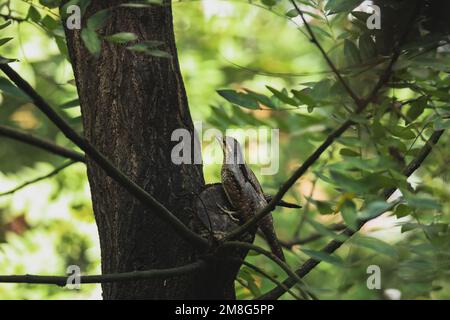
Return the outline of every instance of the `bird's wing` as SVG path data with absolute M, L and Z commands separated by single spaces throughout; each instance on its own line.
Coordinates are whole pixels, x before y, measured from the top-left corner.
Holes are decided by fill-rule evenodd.
M 263 190 L 257 178 L 251 169 L 244 163 L 239 165 L 241 171 L 247 182 L 248 181 L 252 185 L 256 192 L 260 193 L 261 195 L 265 194 L 263 192 Z

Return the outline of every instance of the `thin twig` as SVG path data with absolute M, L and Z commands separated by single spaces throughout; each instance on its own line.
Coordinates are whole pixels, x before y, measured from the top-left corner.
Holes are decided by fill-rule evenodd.
M 293 5 L 295 9 L 299 14 L 301 18 L 310 37 L 310 41 L 318 48 L 325 60 L 345 89 L 350 97 L 354 100 L 355 104 L 359 107 L 364 103 L 354 92 L 342 76 L 339 71 L 330 58 L 318 40 L 311 28 L 309 24 L 306 20 L 303 12 L 299 7 L 295 1 L 296 0 L 289 0 Z
M 198 261 L 193 263 L 178 267 L 163 269 L 157 269 L 142 271 L 138 271 L 119 273 L 96 275 L 87 275 L 85 276 L 81 275 L 79 279 L 81 283 L 86 284 L 103 283 L 142 280 L 158 278 L 166 278 L 196 271 L 206 266 L 205 261 Z M 0 275 L 0 283 L 16 283 L 39 284 L 48 284 L 62 286 L 68 285 L 69 276 L 53 276 L 31 275 Z
M 0 136 L 2 136 L 22 142 L 30 145 L 36 147 L 40 148 L 56 155 L 76 161 L 81 162 L 85 162 L 85 158 L 83 154 L 64 147 L 58 145 L 46 139 L 41 138 L 22 130 L 17 129 L 2 125 L 0 125 Z
M 280 259 L 275 255 L 273 253 L 253 244 L 245 242 L 235 241 L 224 242 L 222 246 L 227 247 L 232 247 L 243 248 L 257 252 L 265 256 L 274 262 L 286 272 L 289 276 L 294 278 L 297 280 L 300 287 L 302 296 L 307 300 L 307 296 L 306 294 L 310 295 L 313 299 L 317 298 L 310 292 L 301 278 L 297 277 L 294 271 L 290 268 L 288 264 Z M 302 291 L 305 290 L 306 292 Z
M 296 299 L 299 300 L 303 300 L 301 297 L 294 293 L 291 289 L 286 287 L 284 284 L 268 273 L 262 269 L 253 264 L 241 259 L 229 259 L 232 260 L 236 260 L 236 261 L 241 263 L 251 269 L 257 272 L 277 285 L 277 286 L 284 287 L 284 289 Z
M 392 104 L 389 104 L 390 108 L 394 111 L 396 115 L 404 121 L 406 125 L 411 123 L 413 122 L 411 118 L 407 115 L 402 112 L 396 105 L 391 103 Z M 425 130 L 415 129 L 417 128 L 412 128 L 416 133 L 418 138 L 420 138 L 423 142 L 427 142 L 427 138 L 424 136 L 423 131 Z M 424 97 L 424 96 L 417 97 L 419 98 L 409 100 L 409 101 L 400 104 L 400 107 L 411 103 L 419 100 L 420 99 Z M 436 146 L 436 150 L 443 154 L 443 151 L 438 147 L 440 146 Z M 413 141 L 413 145 L 417 140 L 417 138 Z M 410 150 L 413 148 L 411 147 L 408 149 Z
M 287 241 L 279 240 L 280 245 L 286 248 L 287 249 L 292 249 L 293 246 L 298 245 L 303 245 L 317 240 L 322 238 L 325 235 L 318 233 L 316 233 L 301 239 L 296 239 L 289 241 Z M 343 224 L 337 224 L 329 228 L 332 231 L 341 231 L 347 227 Z
M 56 168 L 52 171 L 49 173 L 45 175 L 31 180 L 23 183 L 15 188 L 5 192 L 1 193 L 0 192 L 0 197 L 12 194 L 30 185 L 41 181 L 49 178 L 57 174 L 61 171 L 75 163 L 77 162 L 75 161 L 71 161 L 69 162 L 64 164 Z

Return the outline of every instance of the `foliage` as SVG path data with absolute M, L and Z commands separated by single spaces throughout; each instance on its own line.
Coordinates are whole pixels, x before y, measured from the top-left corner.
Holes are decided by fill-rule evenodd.
M 449 222 L 450 194 L 448 190 L 448 137 L 443 137 L 424 166 L 408 180 L 401 171 L 416 155 L 434 130 L 449 129 L 449 69 L 448 35 L 422 29 L 402 44 L 402 53 L 390 80 L 362 114 L 354 115 L 356 106 L 307 35 L 300 16 L 290 2 L 282 0 L 240 1 L 174 1 L 174 23 L 180 62 L 194 119 L 204 121 L 206 126 L 220 129 L 264 126 L 280 129 L 280 169 L 275 176 L 259 176 L 267 193 L 275 193 L 278 187 L 326 138 L 333 130 L 349 119 L 355 122 L 294 186 L 285 199 L 303 204 L 301 211 L 278 209 L 274 214 L 278 236 L 286 242 L 320 234 L 316 241 L 293 246 L 287 257 L 289 265 L 295 268 L 310 257 L 323 261 L 306 279 L 307 287 L 321 299 L 384 299 L 384 289 L 399 289 L 403 298 L 441 299 L 450 297 L 448 270 L 450 238 Z M 0 197 L 0 274 L 64 274 L 68 264 L 80 265 L 84 273 L 99 273 L 99 249 L 84 166 L 78 163 L 53 177 L 8 196 Z M 0 13 L 19 18 L 15 20 L 0 19 L 0 56 L 19 61 L 12 64 L 77 130 L 81 131 L 80 111 L 58 9 L 59 1 L 20 1 L 0 3 Z M 367 14 L 360 1 L 320 0 L 298 1 L 316 37 L 351 88 L 361 97 L 367 96 L 391 59 L 385 47 L 387 34 L 366 28 Z M 40 150 L 2 138 L 2 146 L 0 150 L 1 190 L 9 190 L 22 182 L 47 173 L 63 161 Z M 26 95 L 0 74 L 0 123 L 33 132 L 66 146 L 74 148 L 33 106 Z M 82 37 L 86 46 L 94 55 L 99 54 L 103 45 L 126 45 L 129 49 L 156 58 L 171 59 L 158 41 L 136 42 L 136 36 L 126 30 L 110 36 L 98 32 L 111 15 L 112 9 L 92 15 L 83 26 Z M 99 297 L 99 285 L 83 286 L 80 293 L 49 286 L 9 285 L 0 284 L 0 298 L 62 298 Z M 273 286 L 272 282 L 247 267 L 243 267 L 237 280 L 238 298 L 248 299 L 265 292 Z M 331 227 L 341 222 L 355 230 L 359 220 L 375 217 L 386 210 L 390 211 L 371 222 L 355 237 L 350 238 L 337 253 L 329 255 L 319 251 L 331 239 L 342 239 Z M 280 280 L 285 277 L 284 272 L 262 255 L 252 254 L 246 259 Z M 369 290 L 366 285 L 368 265 L 379 265 L 382 271 L 382 290 Z M 219 181 L 219 166 L 205 165 L 205 176 L 209 183 Z M 134 1 L 125 7 L 140 11 L 148 6 L 161 5 L 160 1 Z M 387 203 L 381 190 L 399 187 L 394 205 Z M 69 2 L 88 6 L 90 1 L 74 0 Z M 260 238 L 255 243 L 266 246 Z

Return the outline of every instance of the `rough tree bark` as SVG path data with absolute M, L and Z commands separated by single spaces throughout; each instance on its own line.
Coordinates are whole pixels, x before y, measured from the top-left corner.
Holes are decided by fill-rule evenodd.
M 96 58 L 89 53 L 83 44 L 80 30 L 66 30 L 67 41 L 81 104 L 85 136 L 121 170 L 164 205 L 186 224 L 191 224 L 193 203 L 205 184 L 201 165 L 174 165 L 171 160 L 171 151 L 176 142 L 171 142 L 172 131 L 182 127 L 193 133 L 193 126 L 177 58 L 170 6 L 154 6 L 146 9 L 114 8 L 106 26 L 99 31 L 99 35 L 108 35 L 120 32 L 133 32 L 141 40 L 158 40 L 164 42 L 163 49 L 172 54 L 173 59 L 152 57 L 127 50 L 125 45 L 119 45 L 103 42 L 100 56 Z M 196 255 L 195 250 L 175 233 L 170 227 L 145 208 L 116 183 L 106 176 L 98 166 L 88 158 L 87 164 L 94 211 L 99 233 L 103 273 L 122 272 L 179 266 L 193 261 Z M 196 275 L 188 275 L 164 280 L 154 280 L 103 284 L 103 299 L 182 299 L 201 298 L 206 293 L 199 289 L 201 279 Z M 93 1 L 83 18 L 83 24 L 91 14 L 118 5 L 124 1 Z

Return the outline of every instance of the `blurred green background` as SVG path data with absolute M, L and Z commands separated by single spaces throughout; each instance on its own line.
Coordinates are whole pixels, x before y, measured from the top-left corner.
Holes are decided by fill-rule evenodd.
M 291 20 L 284 15 L 289 6 L 283 5 L 270 10 L 259 2 L 203 0 L 173 3 L 174 21 L 180 63 L 194 121 L 202 121 L 204 129 L 250 128 L 267 127 L 280 129 L 280 168 L 275 176 L 259 176 L 266 192 L 273 193 L 291 173 L 342 120 L 342 111 L 336 111 L 330 102 L 323 101 L 313 110 L 305 106 L 293 109 L 289 105 L 267 110 L 250 110 L 232 105 L 216 93 L 220 89 L 248 89 L 270 95 L 267 85 L 277 89 L 298 89 L 300 84 L 321 81 L 324 88 L 316 85 L 314 95 L 317 99 L 327 97 L 334 101 L 338 100 L 328 82 L 333 78 L 318 51 L 297 28 L 298 17 Z M 0 274 L 24 274 L 63 275 L 70 264 L 80 265 L 83 274 L 100 274 L 100 255 L 97 231 L 93 216 L 85 165 L 74 164 L 53 177 L 27 187 L 13 194 L 0 196 Z M 415 217 L 398 218 L 393 214 L 372 221 L 362 232 L 370 241 L 349 241 L 338 251 L 339 261 L 324 262 L 305 279 L 308 285 L 321 299 L 382 299 L 393 293 L 412 299 L 450 298 L 448 271 L 450 257 L 445 253 L 450 240 L 446 229 L 440 233 L 439 243 L 428 241 L 430 237 L 420 229 L 402 234 L 399 222 L 414 222 Z M 10 36 L 15 38 L 0 48 L 0 55 L 19 59 L 10 65 L 30 82 L 34 88 L 54 106 L 62 106 L 59 111 L 81 132 L 79 107 L 63 105 L 77 98 L 71 67 L 55 40 L 62 37 L 57 28 L 49 32 L 47 25 L 34 21 L 12 24 L 1 31 L 3 37 Z M 298 237 L 302 239 L 324 231 L 313 221 L 328 225 L 342 222 L 341 217 L 330 208 L 343 199 L 343 194 L 320 177 L 327 165 L 345 163 L 345 156 L 339 152 L 347 144 L 343 141 L 325 154 L 312 171 L 300 179 L 285 199 L 303 204 L 303 210 L 276 209 L 274 216 L 279 238 L 287 242 Z M 26 181 L 47 174 L 65 161 L 29 146 L 0 137 L 0 194 Z M 75 148 L 30 102 L 11 93 L 7 83 L 3 83 L 0 98 L 0 123 L 36 133 L 67 147 Z M 426 170 L 422 170 L 414 178 L 417 184 L 430 188 L 441 209 L 425 208 L 420 213 L 430 213 L 418 223 L 448 225 L 449 195 L 446 160 L 450 151 L 446 138 Z M 45 285 L 0 284 L 0 299 L 101 299 L 100 285 L 83 285 L 80 291 Z M 342 45 L 346 29 L 341 19 L 335 19 L 321 28 L 320 39 L 339 62 L 345 57 Z M 244 267 L 236 284 L 239 298 L 248 299 L 271 288 L 273 283 Z M 31 7 L 37 10 L 41 19 L 47 16 L 57 20 L 58 10 L 45 8 L 39 1 L 14 0 L 11 4 L 14 16 L 26 17 Z M 295 268 L 309 258 L 301 249 L 319 250 L 330 238 L 325 236 L 304 245 L 295 245 L 287 255 L 289 264 Z M 366 285 L 367 265 L 380 265 L 382 272 L 382 290 L 369 290 Z M 282 280 L 286 275 L 263 256 L 250 255 L 247 259 Z M 218 165 L 204 165 L 206 182 L 211 183 L 220 181 Z M 407 98 L 411 93 L 398 91 L 398 97 Z M 362 135 L 358 150 L 367 148 Z M 350 140 L 360 134 L 352 131 L 346 137 Z M 266 246 L 260 238 L 256 243 Z M 373 85 L 368 79 L 365 85 Z

